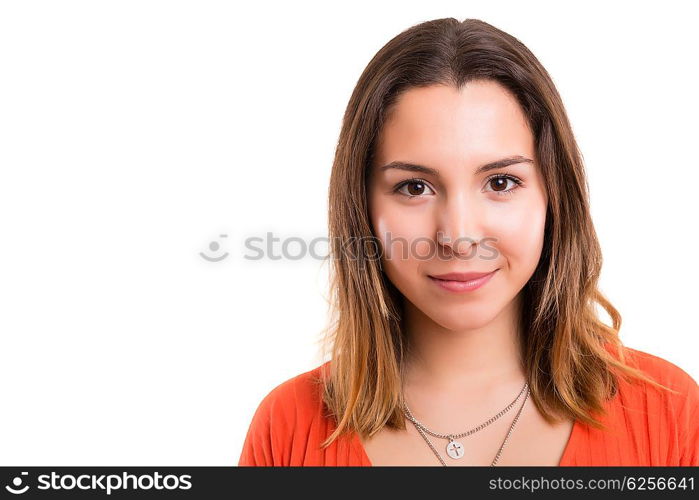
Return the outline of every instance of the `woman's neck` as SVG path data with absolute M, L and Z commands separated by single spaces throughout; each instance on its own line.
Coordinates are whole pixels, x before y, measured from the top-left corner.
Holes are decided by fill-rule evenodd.
M 467 330 L 456 331 L 447 329 L 436 323 L 407 301 L 404 305 L 403 325 L 408 339 L 409 348 L 404 371 L 404 386 L 449 393 L 454 391 L 480 394 L 492 387 L 512 384 L 517 385 L 525 381 L 525 373 L 521 357 L 519 334 L 519 303 L 516 299 L 489 323 Z

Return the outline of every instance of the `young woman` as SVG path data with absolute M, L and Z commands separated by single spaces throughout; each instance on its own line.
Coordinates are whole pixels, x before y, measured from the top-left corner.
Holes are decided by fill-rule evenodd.
M 426 22 L 404 31 L 380 50 L 361 75 L 346 110 L 331 177 L 329 203 L 333 295 L 336 317 L 326 339 L 331 361 L 280 384 L 262 400 L 248 431 L 238 465 L 444 465 L 699 465 L 699 386 L 686 372 L 662 358 L 623 346 L 619 338 L 620 314 L 596 287 L 603 259 L 590 215 L 585 171 L 562 101 L 544 67 L 520 41 L 484 22 L 449 18 Z M 597 304 L 606 310 L 613 323 L 609 327 L 598 318 Z

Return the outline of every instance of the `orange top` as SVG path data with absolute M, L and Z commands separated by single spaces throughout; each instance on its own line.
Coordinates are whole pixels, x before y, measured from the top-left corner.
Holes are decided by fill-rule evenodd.
M 694 379 L 677 366 L 659 357 L 626 347 L 628 353 L 638 360 L 638 367 L 655 380 L 680 392 L 676 395 L 656 388 L 645 382 L 640 385 L 631 385 L 620 377 L 619 391 L 606 405 L 608 412 L 602 419 L 608 427 L 607 431 L 595 429 L 579 421 L 575 422 L 559 466 L 699 466 L 699 387 Z M 261 402 L 254 415 L 245 439 L 238 466 L 372 466 L 357 433 L 345 434 L 324 450 L 319 445 L 334 429 L 335 421 L 322 415 L 324 406 L 320 397 L 321 388 L 316 382 L 320 376 L 320 366 L 286 381 L 274 388 Z

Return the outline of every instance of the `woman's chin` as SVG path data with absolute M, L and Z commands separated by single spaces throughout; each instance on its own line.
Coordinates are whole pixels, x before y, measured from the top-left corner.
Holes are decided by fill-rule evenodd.
M 465 310 L 450 310 L 443 313 L 445 314 L 428 314 L 433 321 L 444 328 L 455 332 L 479 329 L 491 323 L 494 318 L 494 314 L 489 311 L 470 312 Z

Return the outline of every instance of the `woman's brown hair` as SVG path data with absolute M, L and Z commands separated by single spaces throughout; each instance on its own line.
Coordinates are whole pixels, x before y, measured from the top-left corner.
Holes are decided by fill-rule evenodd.
M 534 134 L 538 162 L 549 197 L 542 254 L 534 274 L 522 290 L 521 327 L 521 352 L 534 404 L 550 424 L 557 417 L 569 417 L 602 429 L 604 425 L 592 415 L 604 411 L 603 402 L 618 392 L 618 374 L 670 390 L 651 379 L 626 359 L 619 335 L 621 315 L 597 288 L 603 258 L 589 210 L 588 187 L 583 163 L 564 106 L 549 74 L 535 57 L 518 39 L 480 20 L 447 18 L 428 21 L 411 27 L 393 38 L 373 57 L 358 80 L 345 111 L 331 174 L 329 191 L 330 287 L 333 318 L 323 340 L 324 350 L 331 350 L 330 372 L 322 375 L 323 401 L 338 425 L 323 444 L 324 448 L 344 433 L 353 431 L 369 437 L 385 426 L 405 430 L 405 419 L 402 412 L 401 376 L 408 347 L 401 325 L 403 297 L 382 271 L 369 218 L 367 199 L 367 174 L 375 153 L 376 141 L 391 106 L 408 89 L 433 85 L 450 85 L 458 89 L 470 81 L 486 79 L 500 83 L 516 97 Z M 599 319 L 595 304 L 603 306 L 613 322 L 611 328 Z

